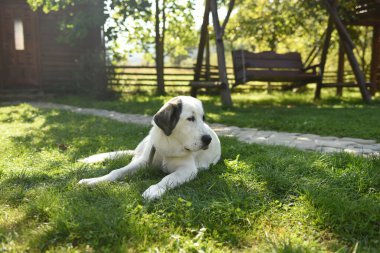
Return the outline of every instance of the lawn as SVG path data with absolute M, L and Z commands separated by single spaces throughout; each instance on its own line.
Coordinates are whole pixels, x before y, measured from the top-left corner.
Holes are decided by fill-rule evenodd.
M 82 165 L 76 159 L 95 153 L 128 148 L 132 149 L 147 133 L 149 129 L 138 125 L 117 123 L 111 120 L 56 110 L 41 110 L 22 103 L 22 105 L 0 107 L 0 190 L 0 233 L 1 251 L 20 252 L 151 252 L 228 252 L 233 251 L 252 252 L 378 252 L 380 245 L 380 159 L 357 157 L 347 154 L 328 155 L 316 152 L 305 152 L 289 148 L 242 143 L 232 138 L 221 138 L 223 155 L 221 161 L 209 170 L 201 172 L 195 180 L 165 194 L 162 199 L 154 202 L 145 202 L 140 195 L 147 187 L 159 181 L 164 173 L 148 168 L 119 182 L 102 184 L 93 188 L 76 185 L 80 179 L 104 174 L 129 162 L 130 156 L 94 165 Z M 273 123 L 281 131 L 308 131 L 313 128 L 304 122 L 314 117 L 307 114 L 313 113 L 320 119 L 325 113 L 330 120 L 316 128 L 330 136 L 336 133 L 334 129 L 342 127 L 354 136 L 380 139 L 378 131 L 378 105 L 363 106 L 355 102 L 329 102 L 324 105 L 312 104 L 301 99 L 289 100 L 282 98 L 273 107 L 268 105 L 274 101 L 235 100 L 239 107 L 226 110 L 213 105 L 217 98 L 203 97 L 211 121 L 259 127 L 271 118 L 264 112 L 281 117 L 289 116 L 289 122 Z M 153 114 L 165 98 L 134 96 L 115 101 L 97 102 L 89 99 L 67 98 L 60 102 L 139 113 Z M 333 117 L 343 119 L 342 115 L 352 115 L 345 124 Z M 366 127 L 365 131 L 357 128 L 359 119 L 363 119 L 361 128 Z M 283 125 L 294 124 L 295 129 Z M 364 135 L 367 130 L 372 134 Z
M 313 101 L 313 91 L 299 94 L 290 92 L 285 93 L 277 92 L 270 94 L 262 92 L 233 93 L 234 108 L 222 108 L 219 96 L 199 96 L 204 103 L 208 122 L 216 122 L 231 125 L 269 130 L 317 134 L 325 136 L 354 137 L 368 139 L 374 139 L 380 142 L 380 96 L 375 97 L 372 105 L 364 105 L 358 91 L 346 92 L 344 98 L 336 98 L 332 90 L 323 92 L 323 100 L 317 102 Z M 153 115 L 164 102 L 171 98 L 171 95 L 165 96 L 154 96 L 142 93 L 123 96 L 117 100 L 105 101 L 100 102 L 89 98 L 77 97 L 66 97 L 52 100 L 55 102 L 80 106 L 107 109 L 123 112 Z

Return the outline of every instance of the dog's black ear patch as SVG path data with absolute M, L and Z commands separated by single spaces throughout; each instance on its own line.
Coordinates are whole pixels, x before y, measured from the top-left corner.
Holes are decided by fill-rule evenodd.
M 168 102 L 166 106 L 162 108 L 155 114 L 153 119 L 156 125 L 163 130 L 166 135 L 169 136 L 172 132 L 179 120 L 181 112 L 182 112 L 182 103 L 181 99 L 177 98 L 175 98 Z

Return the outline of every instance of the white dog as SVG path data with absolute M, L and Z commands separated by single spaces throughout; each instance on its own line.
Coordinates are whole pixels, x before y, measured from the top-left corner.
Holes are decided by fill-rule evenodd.
M 206 169 L 212 164 L 216 164 L 220 158 L 221 154 L 221 149 L 220 142 L 217 135 L 204 121 L 204 111 L 201 103 L 198 99 L 187 96 L 180 96 L 172 99 L 165 104 L 154 116 L 152 122 L 153 126 L 150 131 L 148 136 L 144 138 L 134 151 L 119 151 L 94 155 L 80 161 L 87 163 L 99 162 L 107 159 L 111 159 L 121 155 L 127 154 L 134 155 L 132 161 L 126 166 L 116 170 L 112 171 L 108 174 L 100 177 L 80 180 L 78 184 L 84 184 L 91 185 L 107 181 L 114 181 L 150 164 L 161 169 L 170 174 L 166 176 L 158 183 L 149 187 L 142 195 L 146 199 L 151 200 L 159 198 L 164 194 L 166 190 L 171 189 L 193 179 L 197 174 L 198 170 L 202 169 Z

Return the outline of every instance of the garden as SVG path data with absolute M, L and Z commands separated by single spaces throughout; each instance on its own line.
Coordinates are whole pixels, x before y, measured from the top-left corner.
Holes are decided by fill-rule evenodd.
M 380 72 L 380 21 L 376 11 L 380 9 L 379 1 L 342 1 L 326 0 L 314 1 L 246 0 L 238 1 L 108 0 L 46 0 L 0 1 L 0 14 L 7 13 L 0 21 L 0 39 L 6 47 L 0 48 L 0 240 L 0 252 L 300 252 L 379 252 L 380 246 Z M 311 136 L 348 142 L 358 140 L 372 148 L 372 152 L 349 152 L 344 149 L 306 149 L 281 143 L 245 141 L 233 134 L 220 135 L 222 154 L 218 163 L 198 173 L 196 178 L 168 191 L 158 200 L 143 199 L 142 193 L 150 186 L 159 182 L 166 174 L 149 165 L 137 172 L 114 182 L 105 182 L 92 186 L 77 184 L 81 179 L 99 177 L 130 163 L 133 156 L 127 155 L 87 165 L 79 160 L 95 154 L 120 150 L 133 150 L 149 132 L 151 124 L 117 120 L 118 116 L 152 118 L 165 102 L 178 95 L 192 95 L 201 100 L 205 111 L 205 121 L 211 125 L 250 132 L 265 131 L 273 136 L 277 133 Z M 2 22 L 15 16 L 15 22 Z

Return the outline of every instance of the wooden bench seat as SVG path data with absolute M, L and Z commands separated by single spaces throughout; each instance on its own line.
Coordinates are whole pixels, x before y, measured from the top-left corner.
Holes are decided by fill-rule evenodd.
M 232 52 L 234 69 L 235 81 L 234 86 L 251 81 L 277 82 L 296 83 L 298 86 L 316 82 L 320 79 L 320 76 L 316 69 L 319 65 L 312 66 L 304 69 L 300 54 L 295 52 L 280 54 L 270 51 L 258 53 L 253 53 L 246 50 L 236 50 Z

